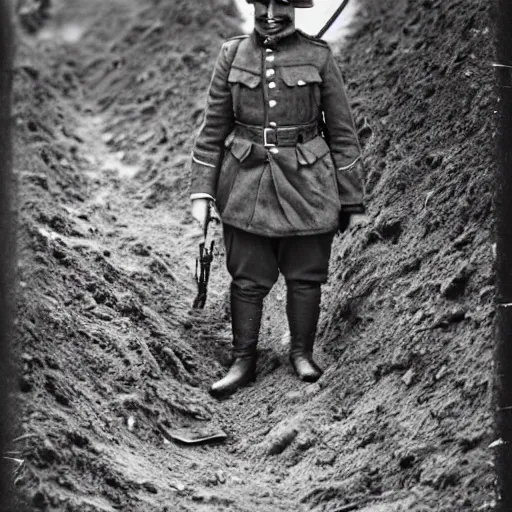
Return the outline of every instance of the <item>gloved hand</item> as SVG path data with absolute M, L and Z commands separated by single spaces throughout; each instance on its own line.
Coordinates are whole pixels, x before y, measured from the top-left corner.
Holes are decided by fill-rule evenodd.
M 348 229 L 354 226 L 363 224 L 367 224 L 369 220 L 369 216 L 367 214 L 363 214 L 349 213 L 342 211 L 339 216 L 339 232 L 342 233 Z
M 210 221 L 214 222 L 215 224 L 219 225 L 221 221 L 218 213 L 216 209 L 214 200 L 207 198 L 192 199 L 192 214 L 194 218 L 199 224 L 204 234 L 205 232 L 206 224 Z
M 358 225 L 364 225 L 368 223 L 369 221 L 369 216 L 366 214 L 350 214 L 349 228 Z
M 200 224 L 201 229 L 204 231 L 210 216 L 211 204 L 211 200 L 207 198 L 200 198 L 192 200 L 191 211 L 192 215 L 196 221 Z

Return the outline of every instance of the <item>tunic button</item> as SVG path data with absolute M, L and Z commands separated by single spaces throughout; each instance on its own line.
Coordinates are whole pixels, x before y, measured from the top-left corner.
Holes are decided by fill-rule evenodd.
M 277 101 L 273 100 L 270 100 L 269 102 L 269 106 L 272 108 L 276 106 L 277 105 Z
M 272 89 L 274 89 L 276 87 L 276 83 L 274 82 L 270 82 L 269 84 L 269 88 Z
M 298 80 L 297 85 L 302 86 L 306 85 L 306 82 L 302 80 Z
M 270 152 L 274 154 L 278 154 L 279 152 L 280 151 L 276 148 L 272 148 L 271 147 Z
M 266 57 L 266 61 L 269 62 L 273 62 L 275 60 L 275 56 L 273 55 L 269 55 Z
M 268 69 L 266 72 L 266 77 L 269 78 L 274 76 L 275 74 L 275 70 L 273 69 Z

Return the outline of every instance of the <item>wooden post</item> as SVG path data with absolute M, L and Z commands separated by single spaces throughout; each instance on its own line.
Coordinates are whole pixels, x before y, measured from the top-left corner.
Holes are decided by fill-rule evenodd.
M 512 29 L 512 2 L 508 0 L 495 0 L 496 54 L 496 61 L 494 65 L 496 72 L 499 102 L 498 107 L 498 126 L 499 130 L 497 150 L 497 168 L 495 192 L 496 230 L 496 277 L 497 281 L 496 292 L 497 301 L 495 359 L 495 387 L 494 391 L 496 438 L 494 445 L 498 487 L 498 503 L 497 510 L 503 512 L 512 510 Z
M 0 0 L 0 376 L 0 455 L 5 454 L 11 432 L 11 427 L 13 423 L 12 410 L 9 406 L 12 381 L 10 345 L 11 333 L 11 320 L 14 279 L 14 263 L 15 220 L 12 214 L 12 189 L 11 110 L 12 62 L 13 47 L 12 10 L 9 0 Z M 12 497 L 8 491 L 12 486 L 12 476 L 15 468 L 7 464 L 3 459 L 0 465 L 0 510 L 10 511 L 14 509 Z

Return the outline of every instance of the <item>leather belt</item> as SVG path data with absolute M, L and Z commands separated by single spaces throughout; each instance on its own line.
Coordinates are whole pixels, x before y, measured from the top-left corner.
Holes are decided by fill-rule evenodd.
M 264 128 L 260 126 L 248 125 L 237 122 L 235 124 L 235 135 L 240 136 L 253 142 L 260 144 L 266 148 L 273 147 L 294 147 L 299 143 L 307 142 L 315 138 L 319 133 L 319 127 L 316 121 L 313 123 L 306 125 L 279 127 L 268 127 Z

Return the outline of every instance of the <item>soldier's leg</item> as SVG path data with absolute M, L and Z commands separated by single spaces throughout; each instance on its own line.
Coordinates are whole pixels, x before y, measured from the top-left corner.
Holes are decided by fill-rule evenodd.
M 254 380 L 256 368 L 256 348 L 258 341 L 264 299 L 278 278 L 277 255 L 276 240 L 251 234 L 225 224 L 224 229 L 224 237 L 227 267 L 232 278 L 231 289 L 231 309 L 233 340 L 233 362 L 226 376 L 211 386 L 210 393 L 217 397 L 230 395 L 238 389 Z
M 287 288 L 287 313 L 291 338 L 290 361 L 297 375 L 304 381 L 315 382 L 322 374 L 322 370 L 315 362 L 313 358 L 313 350 L 320 311 L 321 293 L 321 285 L 327 281 L 329 260 L 334 233 L 320 235 L 291 237 L 281 240 L 278 259 L 280 268 L 286 280 Z

